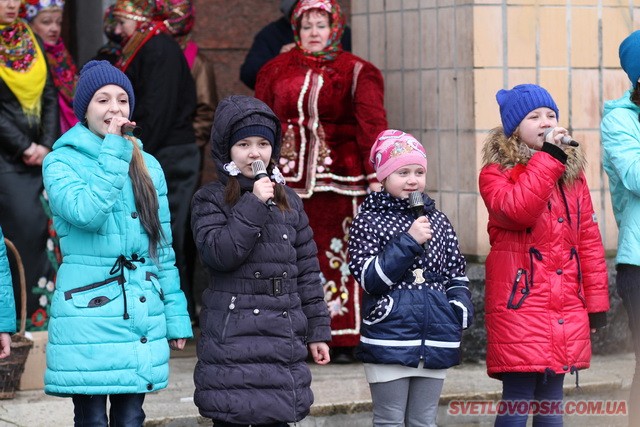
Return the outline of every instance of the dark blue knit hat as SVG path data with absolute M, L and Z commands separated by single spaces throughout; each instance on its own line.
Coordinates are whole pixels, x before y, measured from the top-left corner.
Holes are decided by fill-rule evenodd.
M 133 89 L 130 81 L 126 75 L 120 70 L 104 60 L 99 61 L 93 60 L 85 64 L 80 73 L 76 87 L 73 102 L 73 109 L 75 115 L 81 122 L 85 120 L 86 112 L 89 104 L 93 96 L 97 90 L 104 86 L 112 84 L 119 86 L 128 94 L 130 110 L 129 117 L 130 120 L 135 104 L 135 99 Z
M 633 32 L 623 40 L 619 47 L 619 57 L 621 66 L 628 76 L 634 88 L 640 77 L 640 30 Z
M 248 117 L 238 122 L 234 127 L 234 129 L 230 139 L 230 146 L 233 146 L 237 142 L 248 137 L 256 136 L 264 138 L 270 143 L 272 147 L 274 146 L 275 138 L 274 122 L 268 118 L 256 115 L 252 117 Z
M 545 107 L 549 108 L 555 112 L 557 117 L 559 117 L 558 107 L 548 91 L 540 86 L 532 84 L 522 84 L 514 87 L 510 90 L 501 89 L 496 94 L 496 99 L 499 105 L 502 124 L 506 136 L 510 137 L 523 119 L 532 111 L 538 108 Z

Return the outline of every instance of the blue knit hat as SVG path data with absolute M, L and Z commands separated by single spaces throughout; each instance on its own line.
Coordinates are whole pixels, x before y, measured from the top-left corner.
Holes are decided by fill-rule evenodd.
M 73 102 L 73 109 L 75 115 L 81 122 L 85 120 L 86 112 L 89 104 L 93 96 L 97 90 L 104 86 L 112 84 L 119 86 L 128 94 L 130 110 L 129 117 L 130 120 L 135 104 L 135 99 L 133 89 L 130 81 L 126 75 L 120 70 L 104 60 L 99 61 L 93 60 L 85 64 L 80 73 L 76 87 Z
M 628 76 L 634 88 L 640 77 L 640 30 L 633 32 L 623 40 L 619 47 L 619 57 L 621 66 Z
M 556 113 L 556 117 L 559 117 L 558 107 L 548 91 L 540 86 L 532 84 L 522 84 L 514 87 L 510 90 L 501 89 L 496 94 L 496 99 L 499 105 L 502 124 L 506 136 L 510 137 L 523 119 L 532 111 L 541 107 L 546 107 L 551 109 Z

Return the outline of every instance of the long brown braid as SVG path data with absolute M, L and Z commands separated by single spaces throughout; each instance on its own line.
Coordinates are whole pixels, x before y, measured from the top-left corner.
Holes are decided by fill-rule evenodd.
M 132 183 L 136 208 L 142 225 L 149 237 L 149 253 L 152 259 L 157 261 L 157 246 L 164 237 L 159 218 L 159 204 L 156 190 L 148 171 L 143 156 L 136 139 L 132 136 L 124 135 L 124 138 L 130 141 L 133 146 L 133 154 L 129 169 L 129 173 Z

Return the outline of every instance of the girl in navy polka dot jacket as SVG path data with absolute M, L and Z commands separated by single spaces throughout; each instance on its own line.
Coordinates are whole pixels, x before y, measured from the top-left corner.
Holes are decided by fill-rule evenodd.
M 373 401 L 374 425 L 435 425 L 438 403 L 447 368 L 459 363 L 461 332 L 472 322 L 473 312 L 465 269 L 466 263 L 460 251 L 455 231 L 446 216 L 435 208 L 434 200 L 423 194 L 426 182 L 427 160 L 424 148 L 412 135 L 396 130 L 386 130 L 379 134 L 370 156 L 383 190 L 372 193 L 366 198 L 350 228 L 349 249 L 349 269 L 365 291 L 362 306 L 361 338 L 355 356 L 363 362 Z M 410 205 L 408 195 L 417 191 L 423 204 L 416 213 L 416 201 Z

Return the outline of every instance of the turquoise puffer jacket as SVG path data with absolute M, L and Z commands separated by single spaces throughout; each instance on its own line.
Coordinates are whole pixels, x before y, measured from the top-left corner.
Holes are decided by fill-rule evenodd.
M 2 229 L 0 226 L 0 332 L 7 332 L 12 333 L 16 332 L 16 317 L 15 304 L 11 274 L 7 254 L 7 249 L 4 240 Z
M 153 156 L 144 153 L 144 159 L 158 194 L 160 208 L 159 213 L 165 238 L 158 247 L 158 261 L 151 260 L 148 251 L 148 239 L 137 214 L 132 187 L 128 172 L 133 149 L 129 141 L 117 135 L 107 135 L 103 140 L 81 124 L 77 124 L 56 142 L 43 164 L 44 182 L 54 216 L 54 226 L 59 236 L 63 260 L 57 275 L 56 289 L 52 300 L 45 380 L 45 393 L 54 395 L 143 393 L 164 388 L 168 381 L 169 339 L 191 338 L 192 330 L 171 244 L 170 218 L 166 183 L 160 166 Z
M 630 101 L 630 91 L 627 91 L 620 99 L 605 102 L 604 107 L 603 118 L 601 124 L 601 138 L 604 151 L 603 156 L 603 165 L 608 177 L 613 209 L 619 231 L 616 263 L 622 263 L 634 265 L 640 265 L 640 161 L 640 123 L 639 118 L 640 108 Z

